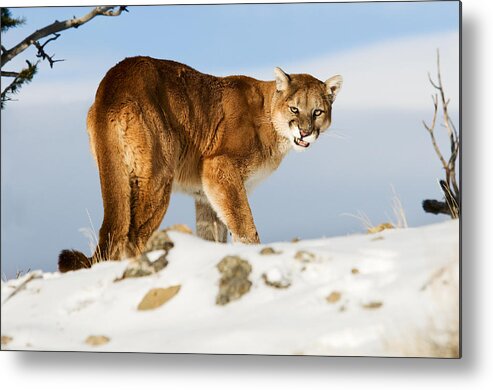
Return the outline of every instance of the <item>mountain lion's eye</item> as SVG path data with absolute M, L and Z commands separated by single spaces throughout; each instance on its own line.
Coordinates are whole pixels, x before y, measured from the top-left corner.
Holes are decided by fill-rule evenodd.
M 321 115 L 323 111 L 319 109 L 315 109 L 317 110 L 314 110 L 313 115 L 316 117 Z
M 292 113 L 296 114 L 300 113 L 299 112 L 298 108 L 294 107 L 289 107 Z

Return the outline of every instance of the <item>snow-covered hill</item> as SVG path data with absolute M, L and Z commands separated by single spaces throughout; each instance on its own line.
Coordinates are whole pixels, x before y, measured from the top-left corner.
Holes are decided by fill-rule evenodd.
M 126 351 L 181 353 L 283 354 L 329 355 L 426 356 L 456 356 L 458 352 L 459 318 L 459 221 L 448 222 L 417 228 L 386 230 L 380 233 L 254 246 L 210 243 L 189 234 L 171 231 L 168 235 L 175 245 L 166 256 L 167 267 L 147 276 L 122 278 L 126 269 L 134 267 L 130 261 L 100 263 L 89 269 L 64 274 L 32 272 L 18 279 L 2 282 L 2 312 L 1 325 L 2 349 L 31 350 Z M 151 261 L 158 259 L 164 252 L 156 251 L 147 255 Z

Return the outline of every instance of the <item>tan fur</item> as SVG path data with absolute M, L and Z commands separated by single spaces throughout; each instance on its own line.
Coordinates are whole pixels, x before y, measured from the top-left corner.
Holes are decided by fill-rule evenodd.
M 127 58 L 109 70 L 99 86 L 94 103 L 88 112 L 87 125 L 91 147 L 99 169 L 104 208 L 104 219 L 99 234 L 99 252 L 103 259 L 118 259 L 139 254 L 150 236 L 159 226 L 166 212 L 172 190 L 191 194 L 196 200 L 197 234 L 206 239 L 225 242 L 229 229 L 235 242 L 258 243 L 259 239 L 247 198 L 247 192 L 263 178 L 275 170 L 290 149 L 304 149 L 294 143 L 292 133 L 299 138 L 301 130 L 305 131 L 305 140 L 312 142 L 330 125 L 332 103 L 342 82 L 340 75 L 322 82 L 309 75 L 288 75 L 276 67 L 276 81 L 266 82 L 244 76 L 216 77 L 201 73 L 185 65 L 170 61 L 141 57 Z M 313 112 L 317 107 L 325 112 L 315 119 Z M 296 115 L 289 108 L 296 105 L 300 112 Z

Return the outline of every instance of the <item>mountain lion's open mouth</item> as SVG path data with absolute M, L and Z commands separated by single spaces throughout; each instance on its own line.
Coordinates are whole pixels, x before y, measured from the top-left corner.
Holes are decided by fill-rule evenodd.
M 306 142 L 299 138 L 296 138 L 295 136 L 294 140 L 295 144 L 302 147 L 306 148 L 311 144 L 307 142 Z

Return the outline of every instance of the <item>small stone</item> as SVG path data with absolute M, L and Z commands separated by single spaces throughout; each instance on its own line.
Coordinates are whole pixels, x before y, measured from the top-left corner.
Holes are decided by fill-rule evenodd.
M 224 305 L 232 301 L 240 298 L 250 290 L 252 283 L 248 278 L 251 272 L 252 268 L 248 261 L 244 260 L 237 256 L 227 256 L 218 263 L 217 267 L 221 275 L 219 283 L 219 291 L 216 300 L 216 304 L 220 305 Z
M 151 262 L 148 258 L 146 254 L 142 254 L 142 255 L 130 262 L 128 266 L 125 270 L 121 277 L 118 278 L 114 281 L 117 282 L 129 278 L 145 277 L 156 273 L 160 271 L 166 267 L 168 263 L 166 258 L 166 254 L 159 257 L 155 262 Z
M 174 244 L 167 234 L 166 229 L 161 231 L 155 231 L 151 236 L 148 241 L 144 250 L 144 252 L 148 252 L 158 250 L 164 250 L 167 252 L 174 247 Z
M 167 255 L 165 254 L 163 255 L 161 255 L 157 260 L 152 263 L 153 268 L 155 272 L 158 272 L 163 269 L 168 265 Z
M 185 224 L 175 224 L 165 229 L 167 231 L 175 231 L 187 234 L 191 234 L 192 235 L 193 233 L 192 229 Z
M 91 335 L 86 338 L 85 343 L 92 346 L 98 346 L 106 344 L 110 341 L 110 338 L 106 336 L 102 335 Z
M 134 278 L 147 276 L 153 274 L 154 270 L 151 263 L 145 254 L 130 262 L 128 266 L 125 270 L 122 276 L 115 281 L 119 281 L 128 278 Z
M 266 273 L 262 274 L 262 279 L 264 280 L 265 284 L 269 286 L 274 288 L 283 289 L 287 288 L 291 286 L 291 280 L 287 277 L 277 268 L 273 268 Z
M 13 339 L 12 337 L 4 335 L 2 335 L 1 338 L 1 345 L 6 345 L 10 343 Z
M 139 304 L 137 310 L 143 311 L 155 309 L 161 306 L 173 298 L 179 291 L 181 287 L 180 285 L 178 285 L 165 288 L 154 288 L 148 291 Z
M 341 298 L 341 293 L 337 291 L 333 291 L 326 297 L 326 301 L 329 303 L 334 303 L 338 302 Z
M 295 255 L 295 259 L 305 263 L 315 260 L 315 255 L 312 253 L 306 251 L 300 250 L 302 251 L 298 251 Z
M 355 275 L 360 273 L 359 269 L 355 268 L 352 268 L 351 270 L 351 274 Z
M 365 304 L 362 304 L 362 307 L 366 309 L 377 309 L 381 307 L 382 307 L 383 303 L 378 301 L 372 301 Z
M 281 251 L 277 251 L 275 250 L 271 247 L 264 247 L 260 252 L 261 255 L 274 255 L 283 253 Z

